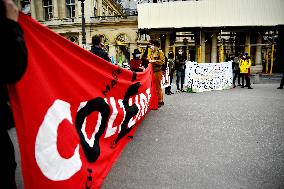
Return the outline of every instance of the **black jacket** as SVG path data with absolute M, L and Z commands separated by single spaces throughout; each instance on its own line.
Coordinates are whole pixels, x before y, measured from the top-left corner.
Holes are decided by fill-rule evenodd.
M 141 58 L 142 64 L 142 66 L 146 69 L 147 68 L 149 64 L 149 60 L 147 59 L 148 55 L 148 52 L 149 46 L 147 46 Z
M 185 70 L 186 58 L 182 55 L 177 55 L 175 61 L 175 69 L 178 71 L 184 71 Z
M 8 105 L 7 104 L 8 99 L 7 84 L 11 84 L 16 82 L 20 80 L 24 73 L 26 69 L 27 65 L 27 50 L 24 41 L 23 37 L 23 33 L 18 23 L 13 21 L 6 18 L 6 13 L 4 5 L 2 0 L 0 0 L 0 36 L 2 37 L 0 45 L 1 45 L 0 58 L 1 56 L 0 73 L 0 118 L 2 119 L 0 123 L 0 129 L 12 127 L 13 123 L 12 114 Z
M 96 55 L 106 60 L 107 61 L 111 62 L 111 61 L 109 57 L 107 52 L 105 52 L 102 48 L 94 46 L 93 45 L 90 51 L 91 52 Z

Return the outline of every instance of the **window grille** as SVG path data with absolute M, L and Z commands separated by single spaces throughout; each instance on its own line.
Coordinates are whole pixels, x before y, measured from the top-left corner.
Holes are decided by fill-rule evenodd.
M 66 0 L 66 17 L 69 18 L 75 18 L 75 0 Z
M 52 0 L 43 0 L 43 10 L 44 18 L 45 20 L 49 20 L 53 18 L 53 9 Z

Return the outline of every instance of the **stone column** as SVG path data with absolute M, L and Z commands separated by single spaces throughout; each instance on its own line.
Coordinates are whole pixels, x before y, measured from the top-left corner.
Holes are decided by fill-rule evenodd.
M 201 63 L 205 63 L 205 46 L 206 48 L 205 43 L 205 32 L 202 32 L 201 30 Z
M 167 56 L 169 52 L 170 40 L 170 35 L 168 34 L 166 34 L 165 48 L 165 52 L 164 52 L 166 56 Z
M 222 44 L 219 48 L 219 62 L 224 62 L 225 60 L 225 54 L 223 42 L 222 41 Z
M 255 73 L 261 73 L 263 69 L 262 60 L 262 45 L 261 47 L 262 41 L 262 35 L 258 33 L 256 33 L 257 37 L 256 46 L 257 44 L 256 48 L 255 57 L 255 66 L 252 66 L 252 72 Z
M 198 55 L 199 45 L 196 41 L 195 44 L 195 60 L 193 61 L 198 62 Z
M 80 36 L 83 34 L 80 32 L 78 32 L 78 45 L 81 47 L 83 47 L 82 42 L 82 38 Z
M 195 46 L 195 60 L 193 61 L 200 63 L 199 60 L 199 56 L 198 58 L 199 53 L 200 43 L 200 32 L 194 32 Z
M 211 53 L 211 63 L 217 63 L 217 34 L 215 31 L 212 36 L 212 40 Z
M 262 46 L 261 47 L 262 41 L 262 37 L 261 35 L 257 33 L 257 39 L 256 43 L 257 47 L 256 45 L 255 60 L 255 64 L 257 65 L 261 65 L 262 63 L 262 58 L 261 54 Z
M 35 1 L 31 1 L 31 14 L 32 18 L 37 19 L 36 10 L 35 5 Z
M 85 1 L 85 21 L 86 23 L 90 23 L 90 17 L 94 16 L 93 15 L 94 7 L 93 1 L 87 0 L 89 1 Z
M 246 34 L 245 45 L 245 52 L 247 52 L 250 57 L 250 46 L 251 32 L 247 32 Z
M 37 1 L 33 2 L 35 3 L 35 14 L 36 12 L 35 16 L 36 14 L 36 19 L 42 21 L 44 20 L 43 15 L 43 6 L 42 1 Z
M 98 13 L 97 15 L 99 16 L 102 16 L 102 0 L 98 0 L 97 3 L 97 7 L 98 11 L 97 9 Z
M 59 19 L 67 18 L 66 17 L 66 1 L 64 0 L 58 0 L 58 4 L 57 2 L 58 6 L 58 15 Z
M 59 18 L 58 9 L 58 1 L 56 0 L 54 0 L 52 1 L 53 5 L 53 17 L 54 19 L 58 19 Z
M 171 42 L 170 38 L 170 34 L 166 34 L 166 39 L 165 48 L 165 52 L 164 52 L 167 57 L 168 57 L 168 54 L 170 50 L 170 44 Z
M 75 18 L 80 18 L 81 23 L 82 22 L 81 17 L 82 19 L 81 5 L 81 1 L 75 1 Z M 84 10 L 85 8 L 86 6 L 84 6 Z M 84 5 L 85 5 L 85 1 L 86 2 L 85 0 Z

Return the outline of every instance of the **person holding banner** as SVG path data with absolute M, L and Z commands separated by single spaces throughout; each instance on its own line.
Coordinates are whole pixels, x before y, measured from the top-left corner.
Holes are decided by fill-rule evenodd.
M 175 68 L 176 72 L 177 80 L 176 79 L 177 92 L 181 92 L 179 91 L 185 92 L 185 90 L 183 88 L 185 76 L 186 61 L 186 57 L 185 52 L 184 54 L 182 49 L 181 47 L 178 51 L 178 55 L 176 56 L 175 63 Z M 181 83 L 181 85 L 178 84 Z
M 160 45 L 160 43 L 156 40 L 150 40 L 150 45 L 151 53 L 149 57 L 149 63 L 151 63 L 153 68 L 155 83 L 156 93 L 158 97 L 158 106 L 159 108 L 164 105 L 163 96 L 163 92 L 161 87 L 162 75 L 162 65 L 165 64 L 165 56 L 162 50 L 159 49 Z
M 148 67 L 149 61 L 148 56 L 149 58 L 148 54 L 149 48 L 150 50 L 150 45 L 147 45 L 145 49 L 143 54 L 142 55 L 141 59 L 142 63 L 142 66 L 146 69 Z
M 131 71 L 139 72 L 143 72 L 144 68 L 143 68 L 141 59 L 140 58 L 141 53 L 138 49 L 134 49 L 134 52 L 132 53 L 133 57 L 130 61 L 130 67 Z
M 23 38 L 23 34 L 22 30 L 17 22 L 19 13 L 17 8 L 12 0 L 0 0 L 0 33 L 2 37 L 1 44 L 1 57 L 0 82 L 0 116 L 1 120 L 0 124 L 0 147 L 2 151 L 0 167 L 0 188 L 16 189 L 15 176 L 15 172 L 16 166 L 13 144 L 8 134 L 7 129 L 14 127 L 14 122 L 13 117 L 8 101 L 9 100 L 7 88 L 7 84 L 12 84 L 20 80 L 24 73 L 26 69 L 27 63 L 27 50 Z
M 250 74 L 249 72 L 251 65 L 251 60 L 249 56 L 248 57 L 248 53 L 244 53 L 243 57 L 241 58 L 239 66 L 240 68 L 240 72 L 242 76 L 242 88 L 244 88 L 245 87 L 244 84 L 244 78 L 246 79 L 246 88 L 247 86 L 248 88 L 249 89 L 254 89 L 252 88 L 251 87 L 249 75 Z

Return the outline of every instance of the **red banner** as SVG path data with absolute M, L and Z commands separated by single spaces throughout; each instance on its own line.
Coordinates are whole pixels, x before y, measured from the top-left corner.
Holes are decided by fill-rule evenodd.
M 135 73 L 111 64 L 74 44 L 28 17 L 22 14 L 19 20 L 24 32 L 24 36 L 28 50 L 28 68 L 21 81 L 15 85 L 9 86 L 12 107 L 14 115 L 21 153 L 22 171 L 26 189 L 92 189 L 99 188 L 114 162 L 118 157 L 123 148 L 132 137 L 137 127 L 150 108 L 157 108 L 157 103 L 151 83 L 153 76 L 151 66 L 142 73 Z

